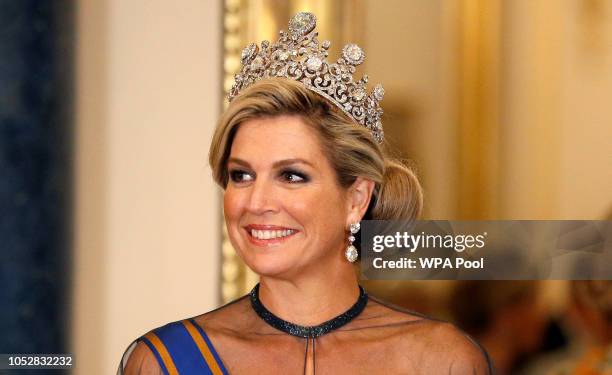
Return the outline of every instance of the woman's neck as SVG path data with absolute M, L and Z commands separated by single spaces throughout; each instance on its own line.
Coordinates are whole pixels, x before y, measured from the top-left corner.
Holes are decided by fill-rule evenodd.
M 276 316 L 282 319 L 298 325 L 309 326 L 317 325 L 329 320 L 343 313 L 355 304 L 359 296 L 359 289 L 356 275 L 351 265 L 347 263 L 341 266 L 334 272 L 326 272 L 313 276 L 303 276 L 296 279 L 288 280 L 262 276 L 260 281 L 259 298 L 263 305 Z

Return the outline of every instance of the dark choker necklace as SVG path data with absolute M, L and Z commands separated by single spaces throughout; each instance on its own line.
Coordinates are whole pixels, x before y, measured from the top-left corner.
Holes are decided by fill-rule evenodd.
M 250 293 L 251 304 L 256 313 L 266 322 L 273 327 L 291 335 L 306 338 L 314 338 L 319 337 L 348 323 L 363 311 L 367 303 L 368 297 L 363 288 L 359 285 L 360 293 L 358 298 L 353 306 L 343 313 L 323 323 L 316 326 L 301 326 L 284 320 L 276 316 L 265 307 L 261 302 L 259 298 L 259 282 Z

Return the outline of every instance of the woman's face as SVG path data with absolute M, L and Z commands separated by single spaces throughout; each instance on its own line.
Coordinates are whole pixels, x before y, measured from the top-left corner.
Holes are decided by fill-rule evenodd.
M 345 229 L 349 219 L 347 191 L 338 185 L 335 172 L 322 151 L 316 135 L 298 116 L 279 116 L 250 120 L 241 124 L 235 136 L 227 164 L 229 179 L 224 195 L 224 214 L 231 242 L 247 265 L 258 274 L 268 276 L 290 277 L 317 267 L 324 267 L 342 260 L 346 239 Z

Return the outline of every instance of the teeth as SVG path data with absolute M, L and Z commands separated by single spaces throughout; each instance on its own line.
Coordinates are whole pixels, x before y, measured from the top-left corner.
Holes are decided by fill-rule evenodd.
M 272 239 L 284 237 L 292 234 L 296 231 L 291 229 L 283 230 L 258 230 L 252 229 L 251 232 L 251 236 L 252 236 L 259 239 Z

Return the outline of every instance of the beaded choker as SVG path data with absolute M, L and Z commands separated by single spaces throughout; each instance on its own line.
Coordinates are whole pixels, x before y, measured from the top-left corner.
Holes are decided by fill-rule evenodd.
M 268 310 L 261 302 L 259 298 L 259 283 L 250 291 L 250 296 L 251 304 L 255 312 L 268 324 L 275 328 L 291 335 L 306 338 L 314 338 L 319 337 L 348 323 L 362 312 L 366 305 L 368 300 L 368 295 L 361 286 L 359 286 L 360 292 L 358 299 L 353 306 L 343 313 L 321 324 L 314 326 L 301 326 L 284 320 L 278 317 Z

